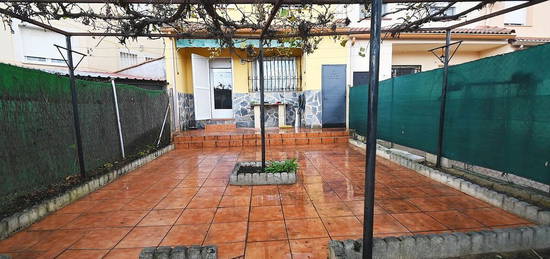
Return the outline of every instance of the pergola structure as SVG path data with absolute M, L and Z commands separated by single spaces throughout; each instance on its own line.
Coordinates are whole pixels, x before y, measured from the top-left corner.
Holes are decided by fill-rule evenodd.
M 364 34 L 370 34 L 368 109 L 365 177 L 363 243 L 363 258 L 372 258 L 372 253 L 375 180 L 375 170 L 378 103 L 379 73 L 381 33 L 396 33 L 396 30 L 383 30 L 381 26 L 382 16 L 382 3 L 413 3 L 442 2 L 438 0 L 279 0 L 213 0 L 208 2 L 212 4 L 272 4 L 273 6 L 265 23 L 259 35 L 233 35 L 232 38 L 249 39 L 256 39 L 260 41 L 259 48 L 260 112 L 262 163 L 262 171 L 265 166 L 265 138 L 264 75 L 263 67 L 264 41 L 268 40 L 286 38 L 303 37 L 303 35 L 278 33 L 266 34 L 281 5 L 296 4 L 328 5 L 351 4 L 364 4 L 366 8 L 371 4 L 371 23 L 370 30 L 341 30 L 310 32 L 307 37 Z M 67 63 L 69 71 L 74 121 L 76 134 L 78 158 L 81 176 L 85 178 L 84 163 L 77 100 L 77 92 L 74 73 L 75 68 L 72 57 L 71 37 L 100 36 L 141 37 L 165 37 L 189 39 L 207 39 L 216 38 L 216 36 L 208 33 L 164 33 L 128 34 L 112 32 L 69 32 L 35 20 L 4 10 L 0 9 L 0 13 L 66 36 Z M 443 147 L 443 135 L 447 90 L 447 79 L 450 54 L 452 30 L 467 25 L 501 15 L 547 1 L 548 0 L 531 0 L 524 3 L 472 19 L 445 27 L 435 27 L 418 29 L 430 31 L 439 30 L 446 32 L 445 45 L 435 49 L 442 49 L 444 53 L 441 59 L 444 65 L 441 98 L 437 147 L 437 167 L 440 167 Z M 121 0 L 117 1 L 103 0 L 1 0 L 2 2 L 33 3 L 74 3 L 90 4 L 99 3 L 136 4 L 203 4 L 204 0 Z M 475 0 L 456 0 L 451 3 L 462 2 L 480 2 Z M 513 1 L 511 0 L 498 0 L 502 1 Z

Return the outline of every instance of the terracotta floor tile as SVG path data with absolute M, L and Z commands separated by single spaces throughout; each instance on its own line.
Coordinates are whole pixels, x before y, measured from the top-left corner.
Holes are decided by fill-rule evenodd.
M 346 201 L 345 204 L 352 210 L 353 214 L 357 216 L 361 216 L 364 215 L 364 202 L 362 201 Z M 387 212 L 381 207 L 375 204 L 374 207 L 374 214 L 386 214 Z
M 319 204 L 315 204 L 315 207 L 321 217 L 329 217 L 348 216 L 352 216 L 353 212 L 342 202 L 338 202 L 340 203 L 331 203 Z
M 104 220 L 104 226 L 109 227 L 115 227 L 134 226 L 146 215 L 147 211 L 119 211 L 115 212 L 112 212 L 108 213 L 106 217 L 102 220 Z
M 154 208 L 158 203 L 161 200 L 141 200 L 135 199 L 133 200 L 132 200 L 123 207 L 122 206 L 121 210 L 142 210 L 142 211 L 146 210 L 150 210 Z
M 182 198 L 183 197 L 191 197 L 196 193 L 198 192 L 199 188 L 197 187 L 191 187 L 189 188 L 175 188 L 168 193 L 166 197 L 178 198 L 178 197 Z
M 319 218 L 319 216 L 314 206 L 310 204 L 299 204 L 297 205 L 283 205 L 283 209 L 284 215 L 286 219 L 296 219 L 315 218 Z
M 234 207 L 230 208 L 218 208 L 214 217 L 214 223 L 219 223 L 240 222 L 245 222 L 248 220 L 249 212 L 249 207 Z
M 234 243 L 230 243 L 212 244 L 217 246 L 218 251 L 217 255 L 219 259 L 233 259 L 242 258 L 244 257 L 245 249 L 245 242 L 238 242 Z
M 292 258 L 299 259 L 328 258 L 328 244 L 330 240 L 329 238 L 317 238 L 315 239 L 308 239 L 290 240 L 290 245 L 292 253 Z
M 455 209 L 471 209 L 476 208 L 491 207 L 489 204 L 482 201 L 474 198 L 470 196 L 462 194 L 462 195 L 449 196 L 445 196 L 437 198 L 441 201 L 441 202 L 449 204 L 449 206 Z
M 193 179 L 185 179 L 178 184 L 177 187 L 199 187 L 203 185 L 203 184 L 206 180 L 206 178 L 195 178 Z
M 79 200 L 75 202 L 66 206 L 57 212 L 61 214 L 66 213 L 76 213 L 78 214 L 86 212 L 101 202 L 102 201 L 92 200 Z
M 281 203 L 279 194 L 275 194 L 271 195 L 253 195 L 252 198 L 251 202 L 251 206 L 279 206 Z
M 253 222 L 249 222 L 248 236 L 247 241 L 251 242 L 260 241 L 282 240 L 287 239 L 287 235 L 285 227 L 284 221 L 280 220 L 278 221 L 269 221 Z
M 224 187 L 228 184 L 228 180 L 226 179 L 208 179 L 204 182 L 203 186 L 206 187 Z
M 449 229 L 430 216 L 424 213 L 403 213 L 401 214 L 391 214 L 396 219 L 403 225 L 412 232 L 436 231 Z
M 186 207 L 190 202 L 192 197 L 167 197 L 163 199 L 155 206 L 155 209 L 159 210 L 166 209 L 182 209 Z
M 216 208 L 221 200 L 221 196 L 216 196 L 212 197 L 194 197 L 191 201 L 186 208 L 191 208 L 195 209 L 202 208 Z
M 113 249 L 103 258 L 106 259 L 132 259 L 139 258 L 139 254 L 141 253 L 142 248 L 123 248 L 121 249 Z
M 397 188 L 392 188 L 393 191 L 397 192 L 400 196 L 410 198 L 426 197 L 430 197 L 430 195 L 423 191 L 421 187 L 395 187 Z
M 56 213 L 54 214 L 49 216 L 45 218 L 37 223 L 33 224 L 30 228 L 30 230 L 53 230 L 58 229 L 74 220 L 75 219 L 80 215 L 78 214 L 60 214 Z
M 310 193 L 309 196 L 312 201 L 316 204 L 325 203 L 335 203 L 342 202 L 342 201 L 339 197 L 336 192 L 332 191 L 331 192 L 319 193 Z
M 67 250 L 55 258 L 64 259 L 71 259 L 75 258 L 84 259 L 95 259 L 95 258 L 99 259 L 103 258 L 105 254 L 106 254 L 110 251 L 108 250 Z
M 202 225 L 178 225 L 173 227 L 162 241 L 160 245 L 163 246 L 177 246 L 184 245 L 182 246 L 197 245 L 201 245 L 207 233 L 209 226 L 207 223 Z
M 26 250 L 44 239 L 44 238 L 50 234 L 50 232 L 44 231 L 31 231 L 33 232 L 26 231 L 17 233 L 8 239 L 0 240 L 0 253 L 5 252 L 10 252 L 21 251 Z
M 226 183 L 236 161 L 255 161 L 261 158 L 260 147 L 204 148 L 190 151 L 180 149 L 174 150 L 123 176 L 99 190 L 64 208 L 31 227 L 40 231 L 23 231 L 6 240 L 0 241 L 0 252 L 13 254 L 24 258 L 54 258 L 65 252 L 63 256 L 80 257 L 71 253 L 94 251 L 98 255 L 113 246 L 119 246 L 109 252 L 105 258 L 137 258 L 142 247 L 162 244 L 218 244 L 220 258 L 242 256 L 246 250 L 247 258 L 290 258 L 291 247 L 294 258 L 326 258 L 328 235 L 334 239 L 361 239 L 362 231 L 364 189 L 364 155 L 345 144 L 295 146 L 291 149 L 281 146 L 271 146 L 266 156 L 270 160 L 298 158 L 298 184 L 275 186 L 233 186 Z M 531 225 L 529 221 L 522 219 L 385 159 L 377 158 L 376 195 L 374 234 L 380 237 L 439 232 L 459 231 L 463 232 Z M 329 134 L 325 137 L 333 137 L 332 131 L 312 130 L 307 132 Z M 199 136 L 203 137 L 204 131 L 199 130 L 182 133 Z M 208 138 L 216 138 L 217 133 L 212 133 Z M 269 133 L 277 133 L 284 130 L 277 129 Z M 228 223 L 212 223 L 212 222 L 232 221 Z M 255 140 L 259 134 L 253 134 Z
M 140 221 L 139 226 L 154 226 L 173 225 L 175 221 L 176 221 L 183 210 L 179 209 L 172 209 L 168 210 L 153 210 Z
M 124 207 L 132 200 L 130 199 L 114 199 L 112 200 L 103 200 L 91 209 L 90 212 L 96 213 L 101 212 L 108 212 L 121 210 Z
M 252 192 L 252 188 L 249 186 L 228 186 L 225 191 L 224 194 L 224 195 L 229 196 L 250 196 Z
M 56 230 L 48 233 L 48 235 L 44 236 L 42 240 L 34 245 L 28 250 L 34 251 L 45 252 L 45 257 L 54 257 L 58 255 L 77 241 L 83 237 L 86 232 L 82 230 Z
M 362 235 L 362 225 L 355 216 L 351 217 L 327 217 L 322 219 L 331 237 L 339 236 L 358 235 Z
M 292 258 L 288 241 L 270 241 L 268 242 L 255 242 L 247 243 L 246 247 L 245 258 L 250 259 L 279 259 Z
M 253 186 L 252 191 L 252 195 L 272 195 L 280 193 L 278 191 L 278 190 L 277 186 Z
M 204 186 L 200 188 L 196 195 L 198 197 L 221 197 L 225 191 L 225 188 L 227 187 L 204 187 Z
M 152 227 L 136 227 L 125 237 L 123 239 L 115 248 L 130 248 L 143 247 L 158 246 L 161 241 L 164 237 L 170 228 L 170 226 L 156 226 Z
M 439 199 L 439 197 L 432 197 L 428 198 L 413 198 L 405 200 L 407 201 L 422 211 L 444 211 L 451 210 L 453 209 L 451 205 L 451 204 L 444 202 Z
M 387 214 L 380 214 L 374 216 L 374 220 L 373 231 L 376 234 L 386 235 L 394 233 L 408 233 L 409 231 L 401 224 L 394 218 L 391 215 Z
M 185 209 L 182 214 L 176 222 L 175 224 L 210 224 L 212 221 L 216 211 L 216 208 L 207 208 L 205 209 Z
M 250 200 L 251 200 L 250 196 L 223 196 L 221 201 L 219 205 L 219 207 L 248 207 L 250 204 Z
M 241 242 L 246 240 L 247 227 L 248 223 L 246 222 L 238 222 L 234 223 L 218 223 L 212 224 L 206 238 L 205 242 L 214 244 L 217 243 Z
M 277 220 L 281 220 L 283 219 L 283 215 L 281 206 L 263 206 L 259 207 L 252 207 L 250 213 L 250 221 L 262 221 Z
M 428 212 L 427 214 L 431 216 L 444 225 L 451 229 L 462 229 L 479 228 L 484 226 L 473 218 L 464 214 L 460 211 L 452 210 L 453 211 L 448 211 Z
M 286 193 L 281 193 L 280 195 L 281 199 L 281 203 L 284 205 L 295 204 L 310 204 L 311 202 L 307 193 L 305 192 L 288 192 Z
M 463 210 L 464 214 L 468 215 L 486 226 L 512 225 L 521 224 L 529 224 L 530 222 L 512 214 L 505 211 L 499 208 L 481 208 L 479 209 L 473 209 Z
M 69 223 L 63 226 L 62 229 L 74 229 L 95 228 L 106 227 L 107 225 L 106 220 L 110 213 L 94 213 L 92 214 L 83 214 L 79 216 L 75 219 Z M 141 212 L 144 214 L 147 212 Z
M 73 249 L 111 249 L 132 229 L 128 227 L 129 228 L 107 228 L 93 229 L 86 233 L 83 238 L 70 247 Z
M 416 212 L 420 211 L 419 209 L 410 203 L 404 200 L 389 199 L 387 200 L 378 200 L 377 203 L 380 206 L 386 211 L 389 213 L 399 213 L 412 212 Z
M 324 226 L 322 221 L 318 218 L 311 219 L 306 219 L 286 220 L 285 222 L 288 235 L 290 239 L 315 238 L 328 237 L 328 233 Z

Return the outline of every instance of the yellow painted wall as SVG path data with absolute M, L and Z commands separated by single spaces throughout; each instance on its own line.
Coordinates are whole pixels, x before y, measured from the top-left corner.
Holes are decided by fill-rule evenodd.
M 393 52 L 392 59 L 392 65 L 422 65 L 422 71 L 426 71 L 439 68 L 443 65 L 434 55 L 428 52 L 424 51 L 425 52 Z M 452 65 L 460 64 L 465 62 L 480 59 L 479 52 L 457 52 L 453 57 L 450 63 Z
M 174 71 L 176 71 L 177 91 L 185 93 L 193 93 L 193 78 L 191 60 L 191 54 L 197 54 L 205 57 L 218 58 L 232 58 L 232 72 L 234 85 L 233 92 L 236 93 L 247 93 L 249 90 L 249 76 L 252 70 L 252 63 L 242 60 L 241 57 L 246 57 L 245 53 L 239 50 L 238 54 L 230 52 L 229 50 L 223 50 L 219 53 L 216 53 L 206 48 L 179 48 L 177 52 L 175 65 L 171 62 L 167 62 L 167 78 L 169 85 L 173 85 Z M 171 44 L 165 44 L 168 46 L 166 51 L 167 61 L 171 60 L 172 51 L 168 49 Z M 299 55 L 300 51 L 292 51 L 293 55 Z M 267 56 L 275 54 L 272 52 L 266 51 Z M 300 63 L 300 57 L 298 57 L 297 63 Z
M 302 75 L 302 90 L 321 90 L 322 65 L 327 64 L 339 64 L 348 65 L 349 53 L 349 46 L 342 47 L 339 40 L 335 41 L 329 37 L 325 37 L 319 44 L 318 49 L 311 54 L 303 56 Z

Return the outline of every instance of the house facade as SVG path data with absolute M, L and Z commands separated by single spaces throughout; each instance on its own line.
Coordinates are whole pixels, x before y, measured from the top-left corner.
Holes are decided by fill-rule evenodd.
M 344 47 L 339 40 L 324 37 L 313 54 L 303 54 L 300 49 L 288 49 L 273 43 L 267 48 L 264 68 L 265 75 L 266 127 L 294 126 L 297 118 L 301 128 L 347 127 L 348 95 L 349 89 L 355 85 L 364 84 L 368 81 L 368 69 L 369 35 L 349 33 Z M 181 130 L 204 127 L 208 124 L 234 124 L 238 127 L 247 128 L 257 127 L 255 120 L 255 107 L 259 103 L 257 63 L 246 60 L 243 49 L 214 51 L 217 46 L 215 40 L 196 40 L 174 39 L 166 42 L 166 78 L 173 92 L 173 102 L 179 108 L 174 111 L 174 120 Z M 458 64 L 509 52 L 550 41 L 550 29 L 546 26 L 548 19 L 543 13 L 550 13 L 550 2 L 540 4 L 452 31 L 452 41 L 462 41 L 450 62 L 451 65 Z M 396 36 L 384 35 L 381 47 L 380 80 L 392 77 L 436 69 L 443 65 L 437 56 L 442 56 L 441 49 L 432 54 L 429 50 L 444 45 L 446 32 L 433 30 L 402 33 Z M 368 30 L 369 20 L 361 12 L 362 7 L 350 5 L 338 10 L 340 18 L 348 18 L 353 22 L 340 30 L 359 31 Z M 459 22 L 515 5 L 521 2 L 496 3 L 467 17 L 461 17 Z M 471 7 L 472 3 L 458 3 L 447 12 L 455 14 Z M 383 26 L 388 27 L 400 21 L 396 15 L 387 15 L 383 21 Z M 426 25 L 426 27 L 439 27 L 452 24 L 442 22 Z M 386 4 L 386 11 L 392 10 L 394 4 Z M 283 105 L 284 118 L 278 119 Z
M 242 49 L 231 50 L 225 49 L 218 53 L 212 50 L 218 43 L 214 40 L 174 40 L 172 49 L 166 49 L 167 59 L 166 78 L 175 89 L 174 94 L 177 103 L 178 123 L 182 129 L 191 128 L 202 128 L 207 124 L 226 123 L 235 123 L 237 127 L 255 127 L 254 107 L 259 103 L 259 62 L 247 60 L 246 55 Z M 305 127 L 318 128 L 323 126 L 321 70 L 331 69 L 322 65 L 331 65 L 345 67 L 348 57 L 348 50 L 328 40 L 321 42 L 322 49 L 332 49 L 331 53 L 320 51 L 310 55 L 304 55 L 301 50 L 279 46 L 274 42 L 267 48 L 264 62 L 265 80 L 265 101 L 269 104 L 266 108 L 266 127 L 277 127 L 282 124 L 294 126 L 297 118 L 296 113 L 300 112 L 299 121 Z M 333 74 L 341 79 L 341 102 L 333 105 L 341 105 L 342 113 L 334 123 L 345 127 L 345 94 L 346 76 L 345 72 Z M 279 120 L 280 109 L 284 109 L 285 116 Z M 306 104 L 300 109 L 300 97 Z M 245 44 L 256 44 L 258 42 L 250 41 Z

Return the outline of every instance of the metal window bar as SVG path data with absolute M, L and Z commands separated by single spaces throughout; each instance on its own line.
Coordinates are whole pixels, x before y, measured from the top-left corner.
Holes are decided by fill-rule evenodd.
M 298 73 L 296 58 L 294 57 L 272 57 L 264 59 L 264 90 L 269 92 L 284 91 L 299 91 L 300 81 L 299 83 L 300 77 Z M 251 92 L 255 92 L 259 91 L 259 74 L 258 76 L 259 66 L 258 62 L 254 62 L 252 66 L 252 72 L 249 78 L 249 88 Z

